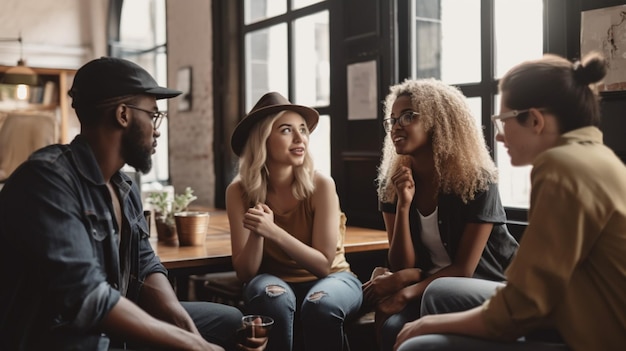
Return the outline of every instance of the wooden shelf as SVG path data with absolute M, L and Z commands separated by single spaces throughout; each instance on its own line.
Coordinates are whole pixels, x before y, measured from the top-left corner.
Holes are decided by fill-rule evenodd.
M 62 143 L 66 143 L 70 142 L 74 135 L 70 135 L 70 125 L 77 122 L 76 116 L 71 106 L 70 98 L 67 94 L 76 71 L 72 69 L 38 68 L 36 67 L 30 67 L 38 74 L 40 83 L 39 87 L 44 88 L 47 82 L 53 82 L 55 89 L 52 102 L 47 104 L 39 103 L 28 103 L 28 109 L 41 110 L 54 110 L 58 109 L 59 117 L 58 126 L 59 138 L 58 142 Z M 8 66 L 0 65 L 0 81 L 5 72 L 13 66 Z

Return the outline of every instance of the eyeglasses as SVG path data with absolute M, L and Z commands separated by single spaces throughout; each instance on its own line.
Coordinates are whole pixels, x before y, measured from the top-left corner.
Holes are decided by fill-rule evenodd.
M 522 110 L 514 110 L 510 111 L 497 115 L 495 115 L 491 116 L 491 120 L 495 126 L 496 134 L 504 135 L 504 131 L 503 120 L 516 117 L 524 113 L 526 113 L 531 110 L 529 109 L 526 109 Z
M 153 111 L 141 108 L 137 106 L 128 104 L 124 104 L 129 108 L 145 112 L 149 114 L 152 118 L 153 125 L 155 130 L 157 130 L 162 122 L 163 118 L 167 117 L 167 112 L 165 111 Z
M 385 131 L 389 134 L 392 130 L 394 125 L 397 123 L 402 127 L 407 126 L 412 123 L 416 116 L 419 116 L 419 113 L 412 111 L 406 111 L 396 118 L 391 117 L 383 120 L 382 125 Z

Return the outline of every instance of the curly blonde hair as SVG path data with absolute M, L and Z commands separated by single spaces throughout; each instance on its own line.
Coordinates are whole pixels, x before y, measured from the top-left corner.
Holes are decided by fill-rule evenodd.
M 435 173 L 438 180 L 436 194 L 443 193 L 456 194 L 465 202 L 472 200 L 477 192 L 486 190 L 491 183 L 497 182 L 497 170 L 487 148 L 481 129 L 474 118 L 463 94 L 456 88 L 434 79 L 409 79 L 392 87 L 384 102 L 384 118 L 390 117 L 393 104 L 399 96 L 410 96 L 414 110 L 420 114 L 419 119 L 432 142 Z M 396 202 L 396 193 L 393 184 L 387 181 L 401 166 L 411 167 L 411 155 L 397 155 L 391 136 L 388 132 L 384 139 L 381 162 L 379 166 L 377 180 L 379 201 L 384 202 Z
M 249 206 L 253 206 L 259 203 L 265 203 L 267 195 L 269 173 L 265 164 L 267 160 L 267 140 L 271 132 L 274 123 L 286 111 L 282 111 L 278 113 L 267 117 L 257 123 L 252 127 L 245 145 L 239 159 L 239 171 L 235 180 L 240 180 L 242 186 L 244 191 L 245 201 Z M 303 164 L 294 168 L 294 181 L 292 185 L 292 192 L 294 197 L 299 200 L 303 200 L 312 194 L 314 190 L 314 174 L 315 172 L 313 160 L 307 148 Z

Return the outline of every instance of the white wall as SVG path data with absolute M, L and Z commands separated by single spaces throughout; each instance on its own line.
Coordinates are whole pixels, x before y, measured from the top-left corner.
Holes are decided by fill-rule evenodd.
M 188 186 L 192 187 L 199 198 L 194 204 L 206 206 L 214 206 L 215 177 L 213 145 L 212 54 L 212 37 L 211 0 L 167 0 L 168 46 L 168 85 L 175 88 L 177 72 L 180 67 L 192 66 L 193 104 L 191 111 L 177 112 L 177 99 L 173 99 L 169 106 L 170 120 L 169 142 L 171 179 L 176 191 L 181 192 Z M 83 64 L 94 58 L 106 55 L 106 29 L 109 0 L 0 0 L 0 38 L 17 38 L 21 30 L 24 46 L 24 57 L 28 66 L 36 67 L 77 69 Z M 19 42 L 0 42 L 0 65 L 15 65 L 20 57 Z
M 105 55 L 106 51 L 106 20 L 108 8 L 108 0 L 0 0 L 0 38 L 5 39 L 17 38 L 21 34 L 23 41 L 23 55 L 28 66 L 37 67 L 62 68 L 76 68 L 93 58 Z M 15 65 L 20 57 L 20 46 L 18 42 L 12 42 L 0 41 L 0 64 L 7 65 Z

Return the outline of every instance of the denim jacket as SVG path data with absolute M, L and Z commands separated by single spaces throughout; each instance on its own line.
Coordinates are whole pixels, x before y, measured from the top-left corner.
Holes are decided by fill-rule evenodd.
M 123 295 L 136 302 L 143 280 L 152 273 L 168 273 L 150 246 L 148 227 L 144 217 L 140 194 L 130 178 L 122 172 L 118 172 L 110 179 L 119 191 L 123 211 L 122 230 L 118 227 L 112 206 L 112 199 L 90 147 L 80 135 L 70 145 L 51 145 L 36 152 L 12 174 L 0 192 L 0 275 L 3 281 L 0 291 L 0 349 L 5 350 L 107 350 L 109 338 L 96 327 Z
M 493 228 L 473 277 L 497 281 L 505 281 L 504 271 L 508 266 L 518 248 L 518 244 L 514 237 L 509 233 L 506 224 L 506 214 L 500 200 L 497 184 L 490 184 L 489 188 L 476 194 L 474 199 L 464 203 L 459 196 L 452 194 L 438 194 L 438 225 L 442 243 L 451 259 L 454 260 L 457 254 L 462 234 L 467 223 L 493 223 Z M 428 250 L 421 241 L 421 225 L 417 210 L 416 204 L 412 202 L 409 217 L 411 236 L 418 259 L 415 266 L 426 272 L 433 266 Z M 396 213 L 396 203 L 379 203 L 380 211 L 391 213 Z

